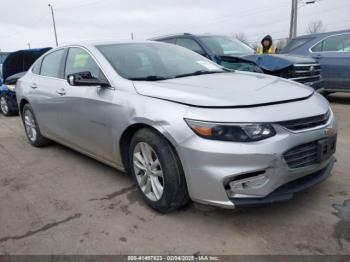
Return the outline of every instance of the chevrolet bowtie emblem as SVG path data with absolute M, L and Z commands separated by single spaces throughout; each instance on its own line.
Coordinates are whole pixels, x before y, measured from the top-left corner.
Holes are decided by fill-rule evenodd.
M 328 136 L 328 137 L 333 135 L 334 133 L 334 129 L 332 128 L 326 128 L 324 131 L 325 135 Z

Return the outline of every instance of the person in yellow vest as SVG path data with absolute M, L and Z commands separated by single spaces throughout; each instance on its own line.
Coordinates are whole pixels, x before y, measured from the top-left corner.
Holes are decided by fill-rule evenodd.
M 273 41 L 271 36 L 269 34 L 262 39 L 261 44 L 262 46 L 257 48 L 257 54 L 275 54 L 276 52 L 276 48 L 273 44 Z

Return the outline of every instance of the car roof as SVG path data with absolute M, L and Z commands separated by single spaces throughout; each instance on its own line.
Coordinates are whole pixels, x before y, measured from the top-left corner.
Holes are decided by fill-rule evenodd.
M 325 32 L 313 34 L 299 36 L 293 39 L 310 38 L 315 38 L 328 36 L 333 35 L 348 33 L 350 33 L 350 29 L 346 29 L 348 30 L 341 30 L 337 31 Z
M 100 40 L 102 41 L 97 40 L 96 41 L 92 41 L 76 42 L 68 43 L 64 45 L 58 46 L 55 50 L 57 49 L 70 47 L 75 46 L 89 47 L 94 46 L 104 45 L 123 44 L 140 44 L 155 43 L 160 44 L 159 42 L 148 40 L 141 41 L 129 40 Z
M 174 34 L 159 36 L 148 39 L 154 41 L 166 39 L 177 37 L 184 37 L 184 36 L 197 38 L 204 37 L 210 37 L 221 36 L 225 36 L 224 34 L 220 35 L 221 34 L 208 34 L 210 33 L 204 34 L 200 34 L 182 33 L 177 33 L 179 34 Z

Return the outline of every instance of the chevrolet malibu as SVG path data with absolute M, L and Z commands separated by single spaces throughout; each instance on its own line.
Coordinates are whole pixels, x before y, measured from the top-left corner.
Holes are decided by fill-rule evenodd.
M 306 189 L 328 178 L 335 161 L 333 156 L 336 148 L 337 126 L 336 121 L 327 101 L 320 95 L 304 85 L 277 77 L 246 72 L 228 71 L 207 59 L 182 47 L 152 41 L 148 42 L 78 44 L 56 48 L 43 55 L 17 83 L 17 98 L 27 137 L 32 146 L 42 147 L 52 140 L 67 146 L 118 169 L 131 173 L 143 198 L 151 207 L 160 212 L 170 212 L 186 204 L 190 199 L 197 202 L 229 208 L 258 205 L 291 199 L 295 193 Z

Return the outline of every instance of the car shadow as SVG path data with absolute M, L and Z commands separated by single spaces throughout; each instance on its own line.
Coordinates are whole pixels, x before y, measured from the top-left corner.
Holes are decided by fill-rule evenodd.
M 334 103 L 341 104 L 350 105 L 350 94 L 348 93 L 334 93 L 336 94 L 331 94 L 327 96 L 326 97 L 329 102 Z

